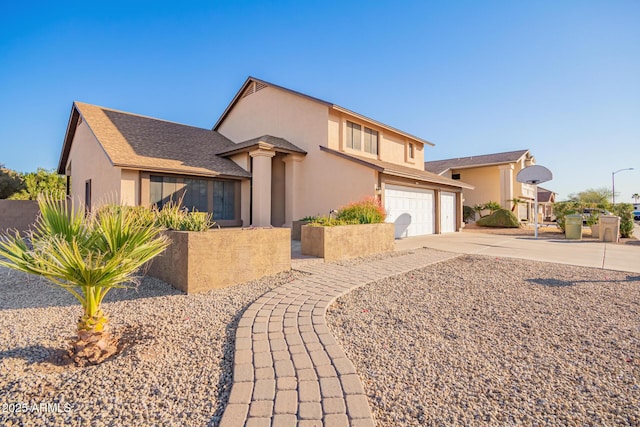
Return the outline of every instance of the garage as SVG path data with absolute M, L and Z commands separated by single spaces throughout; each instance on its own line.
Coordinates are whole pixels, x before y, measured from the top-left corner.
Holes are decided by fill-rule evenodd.
M 440 232 L 445 233 L 456 232 L 456 197 L 455 193 L 449 192 L 440 192 Z
M 395 224 L 395 237 L 398 238 L 431 234 L 435 234 L 435 214 L 434 191 L 425 189 L 391 185 L 387 185 L 384 192 L 385 208 L 387 212 L 387 222 L 391 222 Z

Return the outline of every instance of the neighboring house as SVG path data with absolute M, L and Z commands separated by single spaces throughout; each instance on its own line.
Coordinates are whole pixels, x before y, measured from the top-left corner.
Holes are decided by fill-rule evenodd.
M 528 150 L 514 151 L 492 154 L 442 160 L 425 162 L 424 166 L 427 171 L 455 180 L 461 180 L 474 186 L 474 189 L 464 191 L 465 205 L 472 206 L 479 204 L 484 204 L 490 201 L 496 201 L 505 209 L 511 210 L 513 206 L 512 199 L 519 199 L 523 201 L 514 212 L 520 220 L 527 220 L 532 219 L 535 186 L 517 182 L 516 177 L 518 172 L 526 167 L 535 164 L 535 159 Z
M 92 207 L 110 197 L 130 205 L 161 205 L 170 199 L 184 198 L 185 207 L 212 212 L 215 221 L 224 226 L 263 226 L 290 227 L 293 221 L 308 215 L 328 214 L 330 210 L 369 196 L 379 198 L 388 212 L 388 221 L 396 223 L 396 237 L 458 231 L 462 223 L 462 189 L 473 189 L 470 184 L 425 171 L 423 167 L 424 147 L 434 145 L 427 141 L 328 102 L 250 77 L 245 82 L 211 131 L 80 103 L 74 103 L 59 165 L 59 172 L 69 176 L 69 193 Z
M 556 194 L 552 191 L 538 186 L 538 211 L 542 216 L 542 220 L 548 222 L 553 221 L 554 217 L 553 209 L 553 205 L 556 200 Z

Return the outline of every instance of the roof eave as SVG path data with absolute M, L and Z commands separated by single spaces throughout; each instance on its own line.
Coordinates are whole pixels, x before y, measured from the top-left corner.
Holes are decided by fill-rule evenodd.
M 70 151 L 72 142 L 74 138 L 77 127 L 78 120 L 80 116 L 74 101 L 72 105 L 69 119 L 63 142 L 63 145 L 59 160 L 58 167 L 58 174 L 65 175 L 66 173 L 66 165 Z
M 123 163 L 117 163 L 113 165 L 125 169 L 142 171 L 146 172 L 169 173 L 180 175 L 185 175 L 205 177 L 215 178 L 216 177 L 223 178 L 244 179 L 248 179 L 252 176 L 248 171 L 245 175 L 240 175 L 224 174 L 220 172 L 213 171 L 209 172 L 201 171 L 202 172 L 194 171 L 186 171 L 183 169 L 157 167 Z

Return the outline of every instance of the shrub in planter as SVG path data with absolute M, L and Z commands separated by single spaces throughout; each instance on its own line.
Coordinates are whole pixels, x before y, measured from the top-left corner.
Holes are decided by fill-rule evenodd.
M 481 218 L 475 223 L 480 226 L 493 227 L 518 228 L 520 225 L 518 220 L 516 216 L 511 211 L 504 209 L 499 209 L 492 214 Z
M 215 224 L 211 221 L 213 214 L 204 212 L 189 212 L 178 204 L 171 201 L 165 204 L 161 210 L 154 208 L 154 212 L 156 224 L 169 230 L 182 231 L 206 231 Z
M 613 206 L 612 209 L 614 215 L 620 217 L 620 233 L 621 237 L 626 238 L 633 236 L 634 226 L 633 205 L 628 203 L 621 203 Z
M 341 208 L 337 214 L 336 219 L 345 221 L 348 223 L 371 224 L 384 222 L 386 217 L 386 213 L 377 198 L 369 197 L 361 201 L 355 202 Z

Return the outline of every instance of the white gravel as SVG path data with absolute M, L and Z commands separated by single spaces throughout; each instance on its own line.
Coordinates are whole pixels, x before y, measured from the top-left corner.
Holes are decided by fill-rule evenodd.
M 640 426 L 640 275 L 626 273 L 520 260 L 475 256 L 464 256 L 360 288 L 338 300 L 327 314 L 329 326 L 353 362 L 363 381 L 378 426 L 432 426 L 517 425 L 546 426 L 619 425 Z
M 250 303 L 269 290 L 303 275 L 298 272 L 286 273 L 241 285 L 197 295 L 185 295 L 163 282 L 149 277 L 144 278 L 138 290 L 114 290 L 107 296 L 104 308 L 116 332 L 121 332 L 128 347 L 116 357 L 100 365 L 81 368 L 72 365 L 60 366 L 61 349 L 67 348 L 67 340 L 75 334 L 75 323 L 81 312 L 80 304 L 69 294 L 39 279 L 0 267 L 0 425 L 92 425 L 151 425 L 176 426 L 217 424 L 228 399 L 234 343 L 234 331 L 241 313 Z

